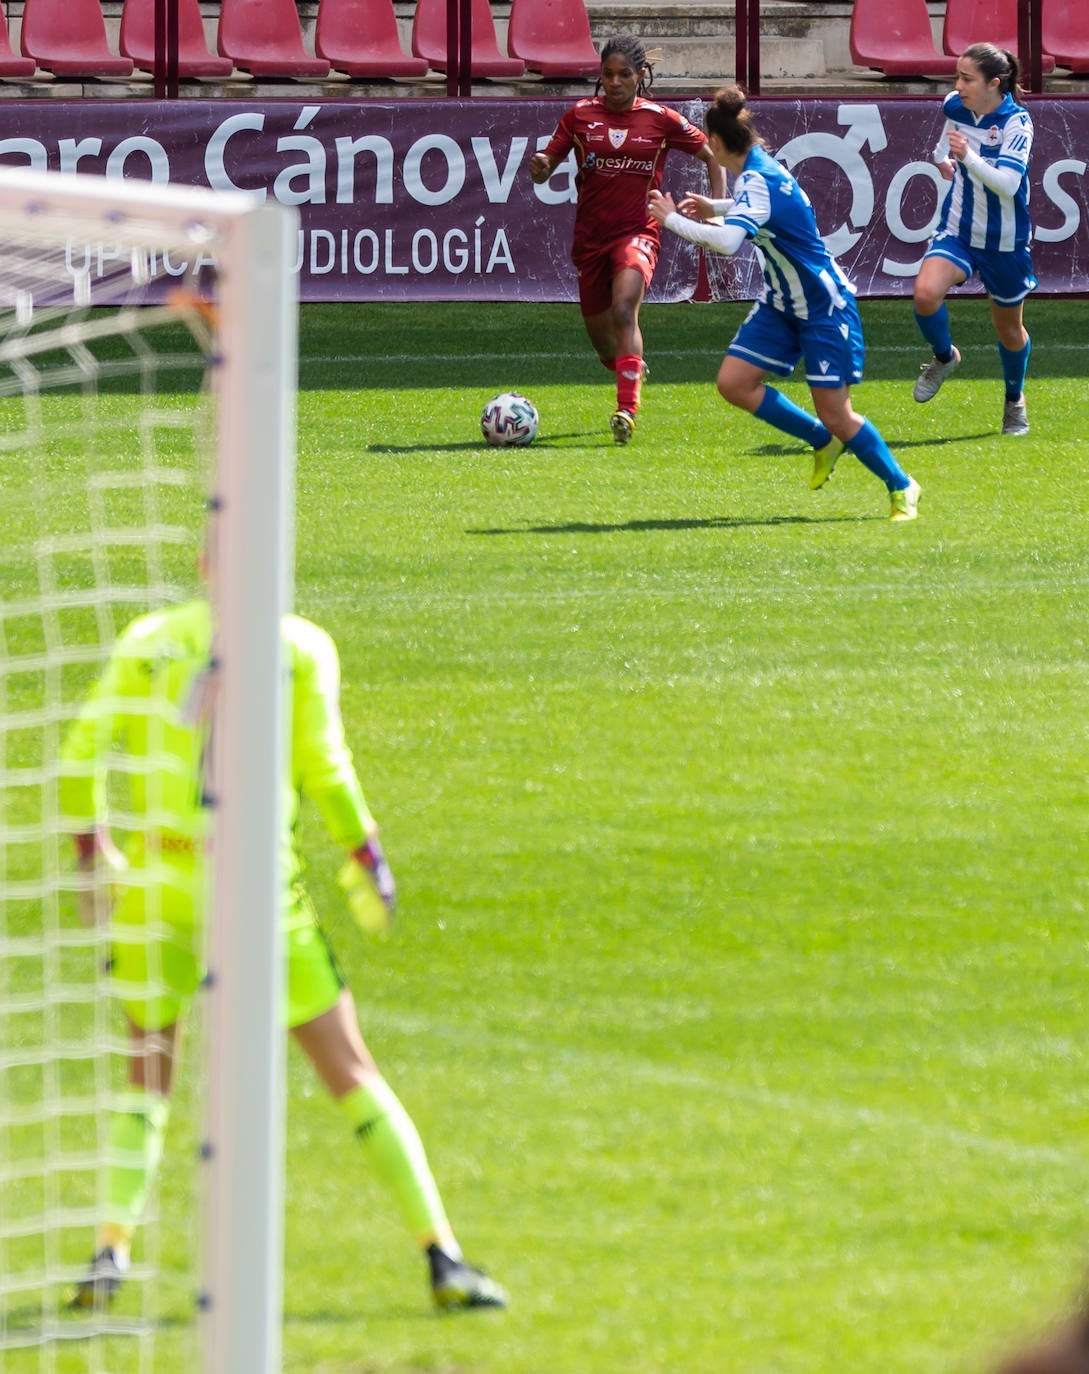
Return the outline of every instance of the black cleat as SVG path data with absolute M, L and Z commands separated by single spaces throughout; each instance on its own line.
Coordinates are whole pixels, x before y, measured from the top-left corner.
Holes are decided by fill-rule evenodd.
M 460 1259 L 454 1259 L 435 1245 L 431 1245 L 427 1252 L 431 1273 L 432 1296 L 436 1306 L 444 1310 L 507 1308 L 509 1299 L 503 1287 L 484 1273 Z
M 106 1247 L 95 1255 L 89 1266 L 87 1277 L 81 1280 L 69 1305 L 70 1310 L 105 1310 L 119 1291 L 128 1268 L 127 1260 L 122 1262 L 112 1247 Z

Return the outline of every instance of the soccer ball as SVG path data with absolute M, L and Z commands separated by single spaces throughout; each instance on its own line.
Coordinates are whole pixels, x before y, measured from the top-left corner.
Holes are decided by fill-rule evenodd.
M 485 441 L 491 446 L 525 446 L 532 442 L 538 431 L 539 419 L 537 410 L 525 396 L 517 393 L 505 392 L 495 397 L 485 406 L 481 416 L 481 428 Z

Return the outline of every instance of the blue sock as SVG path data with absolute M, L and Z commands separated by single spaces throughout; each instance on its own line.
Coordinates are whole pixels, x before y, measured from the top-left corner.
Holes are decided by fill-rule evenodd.
M 1031 348 L 1031 339 L 1027 339 L 1023 348 L 1015 351 L 1008 350 L 1000 342 L 998 345 L 1005 384 L 1007 400 L 1018 400 L 1022 394 Z
M 948 312 L 944 302 L 934 314 L 927 316 L 914 312 L 916 322 L 922 334 L 931 347 L 933 353 L 941 362 L 948 362 L 952 354 L 952 343 Z
M 826 427 L 771 386 L 765 386 L 764 396 L 754 415 L 759 419 L 816 449 L 829 442 L 831 435 Z
M 846 443 L 846 447 L 855 455 L 864 466 L 884 482 L 889 491 L 902 490 L 910 484 L 910 478 L 901 468 L 882 437 L 873 424 L 867 419 L 853 438 Z

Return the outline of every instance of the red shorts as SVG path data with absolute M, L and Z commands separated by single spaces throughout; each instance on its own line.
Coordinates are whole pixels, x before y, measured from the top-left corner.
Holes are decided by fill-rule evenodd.
M 660 243 L 653 237 L 644 233 L 616 240 L 591 250 L 582 252 L 575 260 L 578 273 L 580 308 L 583 316 L 593 316 L 607 311 L 612 303 L 612 281 L 622 269 L 630 268 L 639 272 L 648 286 L 651 282 L 660 251 Z

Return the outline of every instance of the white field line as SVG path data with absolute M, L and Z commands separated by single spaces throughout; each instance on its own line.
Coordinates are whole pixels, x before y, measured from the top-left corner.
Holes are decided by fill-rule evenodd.
M 762 1112 L 769 1108 L 794 1120 L 820 1121 L 838 1125 L 854 1124 L 895 1134 L 897 1139 L 935 1142 L 999 1159 L 1037 1164 L 1042 1163 L 1069 1168 L 1084 1160 L 1080 1141 L 1071 1138 L 1069 1147 L 1023 1144 L 1004 1138 L 951 1127 L 938 1120 L 908 1110 L 892 1111 L 808 1094 L 776 1091 L 731 1082 L 718 1065 L 705 1072 L 629 1058 L 621 1065 L 624 1076 L 675 1091 L 703 1092 L 721 1104 L 724 1117 L 729 1115 L 731 1104 L 755 1105 Z M 569 1091 L 572 1075 L 584 1071 L 596 1082 L 618 1073 L 615 1055 L 551 1047 L 543 1058 L 539 1040 L 520 1040 L 505 1033 L 502 1037 L 503 1052 L 519 1051 L 536 1065 L 534 1073 Z M 384 1013 L 378 1019 L 402 1033 L 441 1036 L 444 1043 L 463 1039 L 479 1046 L 480 1028 L 461 1028 L 447 1023 L 438 1028 L 430 1018 Z

